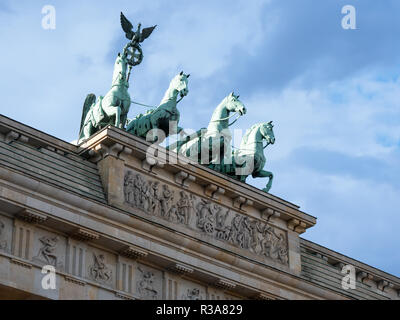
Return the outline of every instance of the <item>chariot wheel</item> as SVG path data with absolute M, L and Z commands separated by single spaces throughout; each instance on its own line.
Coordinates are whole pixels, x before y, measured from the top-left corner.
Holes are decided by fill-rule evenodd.
M 131 44 L 126 48 L 127 52 L 128 60 L 128 64 L 132 66 L 135 66 L 141 63 L 143 59 L 143 54 L 142 50 L 140 46 L 136 44 Z

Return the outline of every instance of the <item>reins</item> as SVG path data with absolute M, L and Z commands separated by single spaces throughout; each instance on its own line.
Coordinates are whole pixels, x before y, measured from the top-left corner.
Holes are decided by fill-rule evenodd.
M 228 124 L 228 127 L 234 124 L 234 123 L 243 115 L 237 112 L 236 112 L 231 115 L 227 117 L 214 120 L 209 121 L 212 122 L 216 122 L 228 120 L 237 114 L 237 117 L 232 123 Z
M 142 106 L 149 108 L 158 108 L 155 106 L 148 105 L 141 103 L 131 100 L 131 103 Z M 178 103 L 183 99 L 183 96 L 182 96 L 175 102 Z

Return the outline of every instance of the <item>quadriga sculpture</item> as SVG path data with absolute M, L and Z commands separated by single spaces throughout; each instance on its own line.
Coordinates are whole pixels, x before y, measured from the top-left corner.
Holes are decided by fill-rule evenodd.
M 239 149 L 234 153 L 231 165 L 225 165 L 222 171 L 228 175 L 245 183 L 247 177 L 251 174 L 254 178 L 258 177 L 262 178 L 268 176 L 269 180 L 263 191 L 268 192 L 272 185 L 273 177 L 273 173 L 269 171 L 263 170 L 266 162 L 266 159 L 264 155 L 264 149 L 270 144 L 274 144 L 275 140 L 272 121 L 265 123 L 259 123 L 252 126 L 246 133 L 241 142 Z M 262 145 L 265 139 L 266 145 Z
M 221 163 L 226 156 L 230 157 L 231 149 L 231 142 L 232 138 L 229 126 L 233 124 L 237 119 L 229 124 L 229 122 L 232 117 L 231 113 L 236 113 L 239 117 L 245 114 L 247 110 L 244 105 L 239 99 L 239 95 L 236 95 L 232 92 L 221 101 L 214 111 L 207 128 L 199 130 L 189 138 L 191 140 L 179 141 L 169 146 L 168 149 L 189 157 L 202 164 L 217 163 Z
M 159 143 L 160 136 L 157 138 L 147 137 L 148 132 L 153 129 L 159 129 L 163 131 L 166 137 L 171 134 L 179 133 L 183 128 L 176 127 L 176 132 L 170 132 L 170 128 L 174 128 L 171 122 L 179 123 L 180 113 L 177 108 L 178 96 L 182 98 L 188 94 L 188 79 L 190 74 L 186 75 L 182 71 L 173 78 L 165 94 L 158 107 L 150 110 L 144 114 L 140 114 L 129 122 L 126 129 L 129 132 L 137 136 L 144 138 L 149 138 L 148 140 L 152 142 L 158 141 Z

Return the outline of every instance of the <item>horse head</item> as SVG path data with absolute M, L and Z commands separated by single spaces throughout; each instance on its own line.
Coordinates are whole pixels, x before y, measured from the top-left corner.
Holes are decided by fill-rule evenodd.
M 245 106 L 244 105 L 239 99 L 239 95 L 236 96 L 233 91 L 226 97 L 226 107 L 228 111 L 240 113 L 238 114 L 242 115 L 246 114 L 247 111 Z
M 175 76 L 171 82 L 171 84 L 170 86 L 177 90 L 179 95 L 182 97 L 186 96 L 188 93 L 189 92 L 188 87 L 188 79 L 190 75 L 191 74 L 184 74 L 182 70 L 178 75 Z
M 263 137 L 267 142 L 267 146 L 269 144 L 274 144 L 275 140 L 272 121 L 269 121 L 271 122 L 261 124 L 260 128 L 260 132 Z

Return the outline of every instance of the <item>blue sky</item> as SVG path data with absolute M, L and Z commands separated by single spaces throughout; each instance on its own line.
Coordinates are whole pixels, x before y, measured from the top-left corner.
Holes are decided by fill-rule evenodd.
M 276 143 L 266 149 L 267 169 L 275 173 L 275 178 L 271 193 L 301 206 L 302 210 L 318 218 L 317 225 L 306 232 L 303 237 L 400 277 L 400 262 L 398 229 L 400 224 L 400 41 L 399 1 L 348 0 L 192 1 L 10 1 L 0 0 L 0 34 L 2 46 L 0 63 L 1 97 L 0 113 L 67 141 L 77 138 L 83 102 L 87 93 L 105 94 L 109 88 L 115 56 L 126 42 L 119 24 L 119 12 L 123 11 L 134 24 L 140 21 L 145 26 L 157 24 L 157 29 L 143 45 L 145 58 L 132 74 L 130 92 L 132 99 L 148 104 L 157 105 L 173 76 L 182 70 L 191 74 L 188 96 L 180 103 L 181 127 L 197 129 L 207 125 L 213 110 L 226 95 L 234 89 L 248 109 L 248 114 L 237 122 L 234 127 L 246 129 L 256 122 L 274 120 Z M 341 26 L 341 8 L 348 3 L 356 8 L 357 30 L 344 30 Z M 46 3 L 56 7 L 56 30 L 43 30 L 41 9 Z M 133 104 L 128 117 L 133 117 L 144 109 Z M 249 179 L 249 183 L 262 188 L 266 181 Z

